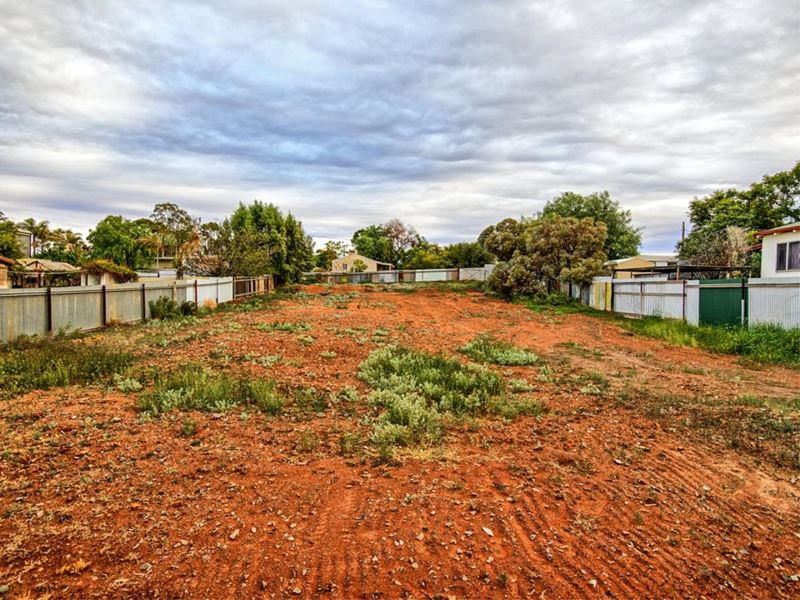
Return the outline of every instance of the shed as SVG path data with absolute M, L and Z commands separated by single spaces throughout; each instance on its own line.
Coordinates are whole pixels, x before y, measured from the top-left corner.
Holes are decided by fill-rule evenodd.
M 120 265 L 108 260 L 98 259 L 85 264 L 83 268 L 81 285 L 111 285 L 130 282 L 137 280 L 137 273 L 125 266 Z
M 20 258 L 15 261 L 16 268 L 12 271 L 12 278 L 18 287 L 43 287 L 49 285 L 79 285 L 81 269 L 68 263 L 37 258 Z
M 611 271 L 615 279 L 627 279 L 643 275 L 637 273 L 637 269 L 643 270 L 647 268 L 658 267 L 667 267 L 677 265 L 677 256 L 669 254 L 642 254 L 634 256 L 607 261 L 604 266 Z

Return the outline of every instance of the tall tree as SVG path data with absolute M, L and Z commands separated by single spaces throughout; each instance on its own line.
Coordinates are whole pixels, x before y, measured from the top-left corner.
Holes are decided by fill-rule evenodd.
M 56 261 L 69 263 L 75 266 L 79 266 L 85 261 L 89 254 L 89 248 L 82 238 L 80 234 L 69 229 L 59 228 L 51 231 L 47 243 L 46 242 L 39 254 L 40 257 Z
M 147 219 L 129 220 L 119 215 L 109 215 L 99 222 L 86 238 L 92 245 L 91 257 L 97 259 L 106 259 L 134 270 L 145 268 L 151 265 L 156 255 L 153 238 L 154 232 L 151 224 Z
M 506 218 L 495 225 L 491 225 L 482 231 L 478 238 L 478 243 L 482 245 L 485 250 L 492 254 L 500 261 L 508 261 L 522 250 L 522 236 L 525 226 L 525 219 L 518 220 L 511 218 Z
M 330 271 L 333 261 L 345 255 L 347 251 L 347 245 L 345 242 L 329 240 L 331 241 L 326 242 L 323 248 L 317 250 L 314 257 L 315 265 L 316 268 L 323 271 Z
M 381 225 L 371 225 L 367 227 L 357 230 L 353 235 L 351 239 L 351 243 L 357 253 L 364 256 L 380 262 L 397 264 L 397 260 L 392 243 L 385 230 Z
M 486 264 L 491 263 L 494 259 L 493 255 L 477 242 L 461 242 L 447 246 L 444 251 L 447 261 L 448 266 L 458 268 L 483 267 Z
M 45 220 L 41 221 L 37 221 L 33 218 L 27 218 L 18 224 L 19 228 L 26 230 L 31 234 L 31 251 L 32 255 L 37 255 L 42 246 L 48 241 L 50 232 L 49 227 L 49 222 Z
M 629 257 L 637 254 L 641 241 L 641 229 L 634 227 L 631 223 L 631 213 L 621 207 L 617 201 L 613 200 L 607 190 L 587 195 L 583 195 L 572 192 L 566 192 L 548 202 L 541 213 L 543 217 L 561 216 L 582 219 L 589 218 L 605 224 L 607 229 L 607 235 L 605 245 L 605 251 L 609 259 Z
M 17 236 L 17 226 L 12 222 L 6 219 L 4 215 L 0 211 L 0 256 L 13 259 L 22 257 L 22 253 Z

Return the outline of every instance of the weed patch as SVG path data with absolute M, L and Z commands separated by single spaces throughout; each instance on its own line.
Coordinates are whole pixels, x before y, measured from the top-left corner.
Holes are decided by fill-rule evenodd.
M 539 360 L 539 356 L 529 350 L 517 347 L 504 341 L 498 340 L 488 335 L 480 335 L 474 340 L 459 348 L 459 352 L 468 356 L 474 360 L 481 362 L 501 365 L 516 366 L 536 364 Z

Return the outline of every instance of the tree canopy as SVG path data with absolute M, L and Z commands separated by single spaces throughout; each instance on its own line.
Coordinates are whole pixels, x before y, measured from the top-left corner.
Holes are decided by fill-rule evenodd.
M 412 226 L 405 225 L 397 219 L 392 219 L 386 223 L 379 225 L 373 225 L 357 230 L 353 235 L 351 243 L 357 253 L 377 261 L 394 264 L 397 268 L 406 268 L 405 261 L 408 254 L 414 248 L 425 241 Z
M 153 228 L 151 222 L 146 219 L 130 220 L 120 215 L 109 215 L 100 221 L 87 237 L 92 246 L 91 257 L 95 259 L 105 259 L 134 270 L 150 267 L 156 255 L 156 249 L 153 242 Z
M 565 192 L 547 203 L 542 212 L 543 217 L 559 216 L 581 219 L 589 218 L 605 224 L 607 229 L 606 241 L 604 247 L 608 260 L 633 256 L 637 254 L 641 243 L 641 229 L 634 227 L 631 223 L 631 215 L 630 211 L 622 209 L 618 202 L 612 199 L 607 191 L 583 195 L 572 192 Z
M 17 226 L 6 218 L 2 212 L 0 212 L 0 256 L 13 259 L 22 257 L 22 252 L 17 237 Z

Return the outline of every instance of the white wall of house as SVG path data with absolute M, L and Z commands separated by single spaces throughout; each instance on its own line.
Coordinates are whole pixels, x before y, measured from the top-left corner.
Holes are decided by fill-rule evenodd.
M 800 231 L 794 232 L 782 233 L 765 236 L 762 241 L 761 278 L 780 277 L 800 277 L 800 268 L 783 270 L 777 271 L 778 245 L 786 243 L 788 252 L 790 244 L 794 242 L 800 242 Z

